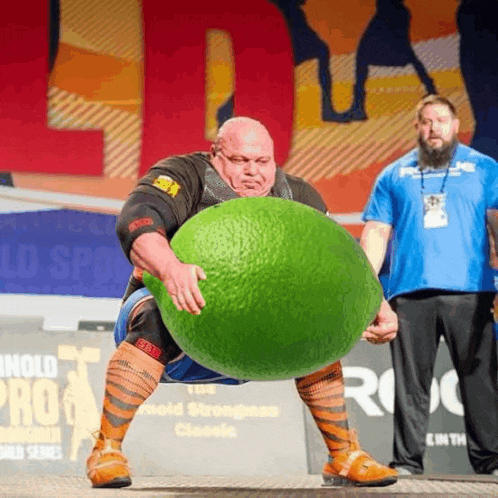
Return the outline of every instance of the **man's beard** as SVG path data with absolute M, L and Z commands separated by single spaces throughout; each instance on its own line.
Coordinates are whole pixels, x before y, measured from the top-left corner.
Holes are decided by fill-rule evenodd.
M 450 162 L 457 144 L 457 140 L 455 136 L 448 142 L 444 141 L 442 146 L 437 149 L 430 146 L 421 136 L 418 137 L 419 151 L 419 161 L 421 168 L 428 167 L 436 168 L 441 168 L 445 166 Z

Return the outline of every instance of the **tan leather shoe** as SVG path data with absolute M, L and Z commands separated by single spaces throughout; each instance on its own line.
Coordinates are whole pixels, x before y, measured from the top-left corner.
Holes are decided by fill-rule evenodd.
M 360 449 L 355 432 L 350 430 L 350 445 L 349 449 L 336 452 L 329 457 L 329 461 L 325 464 L 322 473 L 326 485 L 337 486 L 354 486 L 361 487 L 386 486 L 396 483 L 398 474 L 397 471 L 379 463 L 372 458 L 368 453 Z
M 120 450 L 115 443 L 113 446 L 113 441 L 104 437 L 104 439 L 99 439 L 96 444 L 86 462 L 87 471 L 87 475 L 92 483 L 92 487 L 97 488 L 120 488 L 132 485 L 130 470 L 128 464 L 128 460 Z

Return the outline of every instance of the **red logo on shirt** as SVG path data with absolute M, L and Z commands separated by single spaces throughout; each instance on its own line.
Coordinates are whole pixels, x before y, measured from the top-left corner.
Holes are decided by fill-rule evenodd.
M 136 342 L 135 346 L 139 349 L 143 351 L 150 356 L 157 360 L 158 360 L 162 353 L 161 349 L 142 338 L 141 338 Z
M 129 223 L 128 228 L 130 232 L 136 231 L 138 229 L 145 226 L 150 226 L 154 224 L 154 222 L 152 218 L 148 217 L 142 217 L 144 218 L 139 218 Z

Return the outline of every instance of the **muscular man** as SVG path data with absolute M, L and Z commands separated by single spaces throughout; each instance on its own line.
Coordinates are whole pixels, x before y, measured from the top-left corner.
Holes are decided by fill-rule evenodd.
M 364 212 L 365 225 L 360 242 L 377 273 L 383 262 L 390 237 L 394 233 L 393 249 L 388 287 L 388 298 L 399 319 L 398 336 L 390 343 L 395 379 L 394 439 L 392 466 L 403 474 L 421 474 L 429 419 L 430 389 L 439 341 L 443 335 L 459 379 L 469 459 L 476 473 L 498 475 L 498 401 L 496 341 L 493 336 L 491 312 L 494 290 L 486 226 L 487 209 L 498 206 L 498 165 L 493 159 L 457 142 L 459 123 L 454 105 L 443 97 L 432 95 L 422 100 L 416 110 L 417 147 L 382 171 L 377 180 Z
M 87 461 L 87 473 L 94 487 L 123 487 L 131 484 L 130 472 L 121 445 L 131 421 L 139 407 L 156 388 L 161 380 L 185 382 L 191 380 L 240 384 L 244 381 L 224 377 L 197 364 L 183 354 L 162 322 L 155 300 L 144 291 L 140 276 L 143 269 L 162 281 L 177 308 L 193 314 L 200 314 L 205 303 L 198 286 L 198 280 L 207 278 L 201 267 L 177 260 L 168 241 L 183 223 L 202 209 L 233 198 L 251 196 L 271 196 L 292 199 L 325 212 L 326 207 L 319 194 L 304 181 L 285 174 L 275 165 L 273 142 L 266 128 L 255 120 L 240 117 L 228 120 L 221 128 L 210 153 L 197 153 L 165 159 L 152 167 L 131 194 L 123 209 L 117 224 L 117 230 L 123 249 L 135 267 L 126 293 L 124 307 L 126 337 L 111 358 L 107 369 L 105 398 L 98 440 Z M 340 361 L 321 370 L 296 380 L 297 391 L 314 416 L 331 456 L 322 471 L 327 482 L 346 485 L 382 486 L 395 483 L 397 472 L 379 464 L 359 448 L 354 431 L 349 430 L 343 396 L 344 386 Z M 389 341 L 397 331 L 396 316 L 384 306 L 369 330 L 378 342 Z M 188 368 L 175 368 L 186 360 Z M 122 315 L 118 320 L 118 329 L 123 325 Z

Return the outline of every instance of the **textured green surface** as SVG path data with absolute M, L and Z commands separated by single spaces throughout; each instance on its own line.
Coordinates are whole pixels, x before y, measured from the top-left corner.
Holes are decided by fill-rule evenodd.
M 211 369 L 238 378 L 257 380 L 277 380 L 306 375 L 341 358 L 351 349 L 378 311 L 382 297 L 382 290 L 362 250 L 348 232 L 321 213 L 297 202 L 274 198 L 243 198 L 225 202 L 202 211 L 184 224 L 173 238 L 171 246 L 181 261 L 202 266 L 208 279 L 199 283 L 206 305 L 199 316 L 176 310 L 163 284 L 149 274 L 145 275 L 144 282 L 158 302 L 164 322 L 179 345 L 191 358 Z

